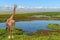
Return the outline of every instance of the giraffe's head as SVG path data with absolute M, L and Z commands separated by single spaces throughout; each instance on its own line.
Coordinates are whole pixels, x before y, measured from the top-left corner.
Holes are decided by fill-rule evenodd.
M 14 4 L 14 9 L 18 8 L 16 7 L 18 6 Z

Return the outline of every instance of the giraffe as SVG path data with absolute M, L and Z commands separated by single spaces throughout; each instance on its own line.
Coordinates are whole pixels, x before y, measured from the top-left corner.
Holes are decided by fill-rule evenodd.
M 9 40 L 11 38 L 13 38 L 13 34 L 12 36 L 13 30 L 15 23 L 14 17 L 16 9 L 17 6 L 15 4 L 14 7 L 10 17 L 6 20 L 6 29 L 9 36 L 8 35 Z

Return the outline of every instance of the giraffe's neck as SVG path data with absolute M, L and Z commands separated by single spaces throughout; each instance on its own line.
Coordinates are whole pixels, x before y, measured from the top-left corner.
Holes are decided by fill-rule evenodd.
M 14 15 L 12 15 L 11 14 L 10 19 L 14 19 Z
M 14 8 L 11 14 L 10 18 L 13 19 L 14 19 L 15 12 L 15 8 Z

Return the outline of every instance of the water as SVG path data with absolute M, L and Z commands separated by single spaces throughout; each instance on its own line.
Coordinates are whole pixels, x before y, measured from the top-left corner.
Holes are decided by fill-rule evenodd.
M 59 24 L 60 26 L 60 21 L 56 20 L 34 20 L 32 21 L 23 21 L 17 22 L 15 23 L 15 27 L 23 29 L 25 32 L 34 32 L 41 29 L 44 30 L 49 30 L 49 29 L 45 27 L 49 24 Z M 2 28 L 6 27 L 6 24 L 4 23 L 0 23 L 0 28 Z

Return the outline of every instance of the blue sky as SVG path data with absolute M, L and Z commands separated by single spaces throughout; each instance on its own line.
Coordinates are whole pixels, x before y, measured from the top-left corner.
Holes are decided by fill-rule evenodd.
M 18 4 L 16 5 L 28 6 L 33 6 L 31 7 L 38 6 L 47 6 L 48 7 L 52 6 L 55 7 L 53 6 L 60 7 L 60 0 L 0 0 L 0 6 L 9 5 Z
M 16 4 L 18 6 L 17 9 L 19 11 L 25 11 L 23 12 L 27 11 L 25 12 L 29 11 L 32 12 L 30 11 L 35 11 L 33 12 L 40 11 L 38 12 L 43 11 L 60 11 L 60 0 L 0 0 L 0 11 L 6 11 L 11 10 L 13 5 Z

